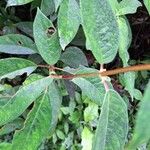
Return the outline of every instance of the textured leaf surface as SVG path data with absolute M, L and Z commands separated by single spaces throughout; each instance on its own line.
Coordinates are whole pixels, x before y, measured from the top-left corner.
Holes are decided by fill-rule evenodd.
M 55 8 L 54 1 L 52 0 L 42 0 L 41 5 L 41 11 L 47 16 L 51 15 L 55 10 Z
M 119 56 L 122 60 L 123 61 L 123 65 L 126 66 L 128 63 L 129 58 L 128 49 L 131 43 L 132 39 L 132 35 L 129 23 L 127 19 L 128 18 L 122 17 L 118 17 L 119 33 Z
M 38 8 L 38 10 L 34 21 L 33 28 L 35 42 L 39 51 L 39 52 L 43 58 L 47 63 L 52 65 L 56 63 L 58 60 L 60 56 L 61 51 L 61 47 L 60 46 L 58 37 L 57 32 L 52 23 Z
M 25 86 L 24 86 L 18 90 L 16 94 L 11 98 L 7 104 L 1 107 L 0 108 L 0 125 L 3 125 L 13 120 L 23 113 L 28 106 L 35 100 L 40 96 L 41 92 L 45 90 L 45 89 L 52 81 L 52 79 L 48 77 L 47 77 L 39 80 L 37 80 Z
M 119 32 L 115 15 L 114 15 L 113 11 L 110 6 L 109 2 L 106 0 L 82 0 L 80 1 L 81 9 L 81 16 L 83 28 L 86 36 L 86 40 L 88 41 L 88 45 L 90 45 L 90 47 L 94 55 L 98 62 L 104 64 L 104 63 L 108 63 L 112 61 L 116 55 L 118 49 L 119 41 Z
M 85 55 L 79 48 L 75 47 L 70 47 L 66 49 L 64 53 L 63 52 L 60 58 L 60 60 L 64 62 L 66 64 L 70 66 L 70 67 L 77 68 L 81 65 L 86 66 L 88 66 L 88 63 Z
M 122 15 L 135 13 L 138 7 L 143 5 L 137 0 L 122 0 L 119 4 L 119 6 L 118 15 Z
M 125 103 L 118 93 L 112 90 L 110 90 L 106 93 L 102 107 L 100 116 L 98 124 L 96 131 L 94 140 L 93 141 L 93 145 L 92 150 L 100 150 L 98 149 L 105 150 L 111 149 L 113 148 L 115 150 L 123 150 L 125 143 L 128 131 L 128 118 L 127 107 Z
M 53 133 L 57 123 L 58 119 L 58 117 L 61 105 L 62 99 L 61 93 L 60 92 L 58 88 L 55 83 L 51 83 L 51 84 L 48 89 L 48 94 L 50 102 L 51 108 L 52 106 L 51 110 L 52 109 L 51 111 L 52 117 L 50 125 L 50 132 L 49 136 L 52 136 Z
M 80 24 L 80 20 L 79 7 L 77 2 L 75 1 L 77 0 L 63 0 L 60 7 L 58 17 L 58 32 L 60 40 L 60 42 L 61 46 L 64 50 L 66 46 L 72 41 L 76 34 L 78 30 Z
M 7 6 L 12 6 L 19 5 L 23 5 L 33 1 L 34 0 L 8 0 L 7 2 Z
M 150 108 L 150 81 L 149 83 L 146 90 L 143 98 L 141 102 L 139 110 L 137 116 L 136 120 L 135 129 L 133 135 L 133 137 L 130 144 L 129 149 L 135 149 L 140 145 L 148 142 L 149 139 L 150 141 L 150 120 L 149 122 L 150 114 L 150 110 L 149 112 Z
M 7 34 L 9 35 L 0 36 L 0 52 L 12 54 L 33 54 L 37 52 L 36 48 L 32 40 L 29 38 L 23 35 L 17 34 Z
M 12 149 L 13 149 L 20 150 L 18 149 L 27 150 L 37 150 L 38 146 L 40 145 L 42 141 L 48 134 L 49 128 L 49 124 L 50 126 L 52 116 L 51 111 L 51 106 L 49 98 L 47 93 L 47 89 L 46 89 L 43 95 L 38 98 L 38 100 L 36 100 L 34 105 L 31 111 L 28 115 L 24 126 L 22 129 L 22 130 L 16 132 L 13 139 L 12 145 Z M 20 142 L 21 141 L 23 142 Z M 25 146 L 22 146 L 23 145 Z
M 144 3 L 150 15 L 150 0 L 144 0 Z
M 0 59 L 0 80 L 7 77 L 8 78 L 12 79 L 13 78 L 18 75 L 20 75 L 26 72 L 28 74 L 29 74 L 35 70 L 37 66 L 37 65 L 30 61 L 24 59 L 18 58 L 9 58 L 5 59 Z

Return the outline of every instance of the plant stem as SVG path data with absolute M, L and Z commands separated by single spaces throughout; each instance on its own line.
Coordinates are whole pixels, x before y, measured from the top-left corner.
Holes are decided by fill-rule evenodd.
M 127 66 L 129 67 L 119 68 L 115 69 L 101 72 L 89 73 L 82 74 L 70 75 L 50 75 L 50 77 L 57 79 L 70 79 L 83 77 L 87 78 L 85 77 L 89 78 L 88 77 L 105 76 L 109 76 L 116 75 L 116 74 L 128 72 L 133 71 L 137 71 L 150 70 L 150 64 L 141 64 L 143 65 Z M 52 69 L 57 70 L 65 71 L 63 70 L 65 69 L 55 67 Z M 39 65 L 39 67 L 42 67 L 49 68 L 50 66 Z

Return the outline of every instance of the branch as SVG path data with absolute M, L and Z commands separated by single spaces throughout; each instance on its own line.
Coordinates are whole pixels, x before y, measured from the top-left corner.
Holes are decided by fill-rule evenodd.
M 143 65 L 127 66 L 129 67 L 120 68 L 112 70 L 100 72 L 90 73 L 81 74 L 71 75 L 50 75 L 51 78 L 60 79 L 70 79 L 83 77 L 87 78 L 89 77 L 104 76 L 109 76 L 116 75 L 116 74 L 128 72 L 133 71 L 139 71 L 150 70 L 150 64 L 141 64 Z M 63 69 L 55 67 L 52 68 L 55 70 L 59 70 L 64 71 Z M 45 66 L 45 68 L 50 68 L 50 66 Z M 40 64 L 39 67 L 41 67 L 41 66 Z M 42 66 L 43 68 L 44 66 L 44 65 Z

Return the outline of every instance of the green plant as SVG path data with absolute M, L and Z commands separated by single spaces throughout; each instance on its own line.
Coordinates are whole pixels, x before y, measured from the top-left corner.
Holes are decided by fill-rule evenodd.
M 4 32 L 0 39 L 0 51 L 2 55 L 0 61 L 0 124 L 1 128 L 0 133 L 1 136 L 8 134 L 13 133 L 13 139 L 7 140 L 3 139 L 0 145 L 0 149 L 13 150 L 62 149 L 60 150 L 69 149 L 76 150 L 80 149 L 87 150 L 110 150 L 108 149 L 120 150 L 124 149 L 133 150 L 144 144 L 149 150 L 150 134 L 149 112 L 150 106 L 149 98 L 150 84 L 148 81 L 148 74 L 145 78 L 146 88 L 144 95 L 135 87 L 136 79 L 144 79 L 134 71 L 145 71 L 150 70 L 150 64 L 130 66 L 130 59 L 128 51 L 132 38 L 130 25 L 125 15 L 135 13 L 138 7 L 143 5 L 137 0 L 123 0 L 118 2 L 117 0 L 8 0 L 6 9 L 2 9 L 5 13 L 19 5 L 23 5 L 29 3 L 31 4 L 30 13 L 37 7 L 37 12 L 33 22 L 32 21 L 22 22 L 16 16 L 12 21 L 12 25 L 15 30 L 9 34 Z M 111 81 L 110 75 L 115 75 L 120 73 L 119 80 L 126 91 L 120 94 L 114 88 Z M 113 61 L 118 52 L 121 61 L 119 69 L 105 71 L 104 65 Z M 87 48 L 96 58 L 95 65 L 100 64 L 100 69 L 95 69 L 93 64 L 89 67 L 88 61 L 84 53 Z M 130 102 L 141 100 L 136 119 L 134 114 L 130 116 Z M 16 30 L 20 32 L 16 35 Z M 50 146 L 45 147 L 45 143 Z M 132 127 L 135 122 L 135 128 Z

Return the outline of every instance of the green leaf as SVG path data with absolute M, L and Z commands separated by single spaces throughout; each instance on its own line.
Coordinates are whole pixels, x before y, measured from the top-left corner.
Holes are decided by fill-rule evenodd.
M 23 122 L 24 120 L 20 118 L 15 119 L 14 121 L 7 124 L 0 129 L 0 136 L 6 134 L 8 134 L 17 129 L 21 129 L 19 128 L 23 127 Z
M 94 103 L 90 102 L 88 106 L 88 107 L 85 108 L 84 113 L 84 118 L 85 122 L 88 122 L 93 120 L 97 118 L 98 116 L 98 105 Z
M 149 83 L 146 90 L 143 98 L 140 104 L 140 107 L 136 118 L 136 122 L 134 131 L 132 140 L 131 141 L 129 146 L 128 147 L 129 149 L 133 149 L 133 150 L 140 145 L 146 143 L 150 140 L 150 124 L 149 120 L 150 116 L 150 110 L 149 112 L 150 108 L 150 81 Z
M 60 60 L 69 66 L 74 68 L 78 68 L 80 65 L 87 66 L 88 66 L 88 63 L 85 55 L 79 48 L 75 47 L 70 47 L 66 49 L 64 53 L 63 52 L 60 58 Z
M 16 27 L 24 33 L 25 33 L 31 37 L 33 37 L 33 22 L 29 22 L 28 21 L 24 22 L 19 22 L 15 24 Z
M 52 136 L 53 133 L 57 123 L 59 114 L 62 101 L 62 97 L 60 91 L 54 82 L 52 83 L 51 84 L 48 89 L 48 95 L 50 100 L 50 104 L 52 108 L 51 109 L 52 113 L 51 111 L 52 117 L 50 125 L 50 132 L 49 136 Z
M 61 51 L 61 47 L 60 46 L 57 32 L 52 23 L 38 8 L 37 13 L 34 21 L 33 28 L 35 42 L 39 51 L 39 52 L 43 58 L 48 64 L 52 65 L 56 63 L 59 59 Z
M 21 75 L 26 72 L 28 74 L 29 74 L 35 70 L 37 66 L 37 65 L 30 61 L 24 59 L 18 58 L 8 58 L 6 59 L 0 59 L 0 80 L 4 78 L 9 78 L 11 79 L 18 75 Z
M 63 0 L 54 0 L 55 6 L 55 12 L 57 12 L 58 8 Z
M 142 92 L 140 90 L 136 89 L 134 89 L 134 95 L 135 99 L 140 100 L 140 102 L 143 98 Z
M 142 6 L 142 4 L 137 0 L 122 0 L 119 4 L 119 9 L 117 15 L 122 15 L 131 14 L 135 13 L 138 7 Z
M 63 0 L 60 6 L 58 17 L 58 30 L 59 38 L 62 49 L 66 49 L 64 48 L 72 41 L 76 34 L 78 30 L 80 23 L 80 16 L 79 11 L 80 13 L 78 3 L 77 4 L 76 0 Z
M 12 149 L 13 149 L 20 150 L 18 149 L 27 150 L 37 150 L 39 145 L 42 143 L 43 139 L 45 139 L 48 134 L 49 128 L 49 124 L 50 126 L 52 116 L 51 111 L 51 106 L 49 98 L 47 88 L 44 93 L 44 94 L 37 99 L 39 100 L 36 100 L 34 105 L 31 111 L 28 115 L 24 126 L 22 129 L 23 130 L 16 131 L 16 132 L 13 139 L 12 145 Z
M 11 98 L 7 104 L 1 107 L 0 108 L 0 126 L 5 124 L 13 120 L 22 114 L 33 101 L 40 96 L 42 91 L 44 91 L 47 86 L 49 86 L 53 79 L 47 77 L 39 80 L 37 80 L 25 86 L 24 86 L 18 90 L 16 94 Z
M 91 131 L 86 127 L 85 126 L 82 132 L 82 143 L 81 141 L 82 146 L 82 150 L 91 150 L 92 148 L 92 141 L 93 135 Z
M 146 7 L 150 15 L 150 0 L 144 0 L 144 4 Z
M 73 82 L 81 88 L 83 95 L 85 95 L 95 103 L 99 105 L 102 105 L 103 99 L 105 94 L 105 90 L 104 86 L 101 81 L 100 77 L 91 77 L 87 78 L 75 78 L 71 80 Z M 98 72 L 98 70 L 84 67 L 85 66 L 81 66 L 77 69 L 72 69 L 66 68 L 65 71 L 70 73 L 73 74 L 79 74 L 90 73 L 94 73 Z M 108 82 L 109 87 L 112 88 L 111 84 Z
M 13 150 L 11 148 L 11 144 L 10 143 L 2 142 L 4 143 L 0 143 L 0 149 L 3 150 Z
M 55 9 L 54 1 L 52 0 L 42 0 L 41 3 L 41 11 L 47 16 L 52 15 L 50 14 L 54 13 Z
M 132 35 L 129 23 L 126 17 L 118 17 L 119 33 L 119 38 L 120 36 L 119 41 L 119 56 L 122 60 L 123 61 L 123 65 L 126 66 L 128 63 L 129 58 L 128 49 L 131 43 L 132 39 Z
M 105 150 L 111 149 L 113 148 L 115 150 L 122 150 L 124 147 L 128 131 L 128 118 L 127 107 L 125 103 L 118 93 L 112 90 L 110 90 L 106 93 L 102 107 L 100 116 L 94 139 L 93 140 L 93 145 L 92 150 L 100 150 L 98 149 Z
M 7 34 L 9 35 L 0 36 L 0 52 L 12 54 L 24 54 L 24 55 L 37 53 L 37 51 L 35 45 L 31 39 L 26 36 L 19 34 Z
M 134 91 L 135 79 L 136 77 L 134 72 L 126 72 L 128 73 L 124 73 L 124 76 L 125 88 L 129 93 L 131 95 L 132 101 L 134 96 Z
M 7 7 L 12 6 L 23 5 L 33 1 L 34 0 L 8 0 L 7 3 Z
M 99 63 L 104 64 L 108 63 L 112 61 L 116 55 L 118 49 L 119 43 L 119 32 L 116 17 L 112 10 L 110 5 L 108 1 L 106 0 L 82 0 L 80 1 L 81 9 L 81 16 L 83 28 L 85 33 L 86 39 L 88 41 L 88 45 L 90 45 L 91 50 L 95 57 Z

